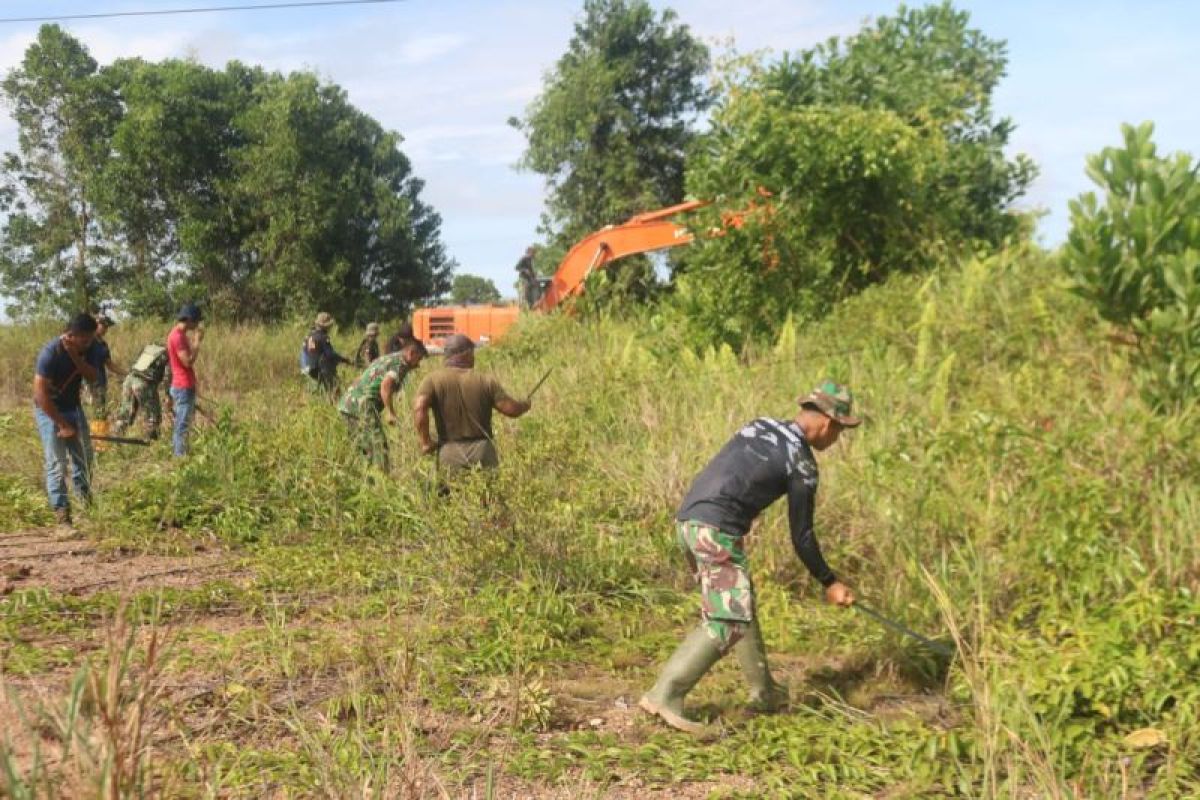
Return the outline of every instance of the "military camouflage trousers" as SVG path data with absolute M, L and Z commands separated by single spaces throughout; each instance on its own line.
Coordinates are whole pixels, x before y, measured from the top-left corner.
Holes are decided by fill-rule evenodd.
M 693 521 L 684 521 L 677 524 L 678 539 L 701 590 L 701 611 L 704 627 L 722 653 L 727 652 L 745 633 L 755 614 L 755 597 L 749 569 L 748 559 L 744 551 L 742 538 L 725 532 L 706 524 Z
M 152 438 L 157 438 L 162 418 L 160 402 L 156 385 L 131 373 L 125 379 L 122 384 L 121 401 L 116 422 L 116 432 L 119 436 L 134 422 L 139 411 L 143 413 L 147 433 Z
M 369 462 L 385 472 L 389 472 L 389 462 L 387 438 L 379 410 L 372 405 L 362 409 L 358 417 L 342 414 L 357 448 Z

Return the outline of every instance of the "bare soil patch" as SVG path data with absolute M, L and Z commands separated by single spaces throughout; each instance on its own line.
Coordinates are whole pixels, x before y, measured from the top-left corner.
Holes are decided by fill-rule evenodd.
M 184 588 L 202 585 L 218 578 L 244 574 L 229 564 L 226 555 L 219 551 L 198 552 L 187 556 L 171 556 L 100 550 L 86 538 L 66 535 L 56 527 L 0 534 L 0 595 L 16 589 L 45 588 L 62 594 L 87 595 L 100 591 L 123 590 L 138 591 L 161 587 Z

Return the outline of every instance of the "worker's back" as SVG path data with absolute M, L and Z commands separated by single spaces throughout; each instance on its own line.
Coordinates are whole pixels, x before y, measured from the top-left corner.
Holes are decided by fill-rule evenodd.
M 497 401 L 507 396 L 495 378 L 468 368 L 444 366 L 427 376 L 418 390 L 418 395 L 429 395 L 440 443 L 492 439 L 492 413 Z

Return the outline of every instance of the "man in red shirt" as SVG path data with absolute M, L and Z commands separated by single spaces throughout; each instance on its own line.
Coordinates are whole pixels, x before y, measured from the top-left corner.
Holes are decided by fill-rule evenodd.
M 173 444 L 175 456 L 184 456 L 187 452 L 187 439 L 193 414 L 195 410 L 197 386 L 194 366 L 204 334 L 204 330 L 199 327 L 202 317 L 199 307 L 194 304 L 187 304 L 179 312 L 176 323 L 167 338 L 167 351 L 171 369 L 172 381 L 170 392 L 174 407 L 175 418 Z M 190 340 L 187 334 L 194 331 L 194 339 Z

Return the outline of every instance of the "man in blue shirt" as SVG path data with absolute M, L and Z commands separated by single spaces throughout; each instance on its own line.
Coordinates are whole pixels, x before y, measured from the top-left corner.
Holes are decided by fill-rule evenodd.
M 100 352 L 100 363 L 96 380 L 88 383 L 92 404 L 93 418 L 103 420 L 107 418 L 109 411 L 107 390 L 108 386 L 108 371 L 123 377 L 124 372 L 114 364 L 111 358 L 111 350 L 105 338 L 105 334 L 116 323 L 106 314 L 101 314 L 95 318 L 98 324 L 94 345 Z
M 78 496 L 86 502 L 91 498 L 90 479 L 93 459 L 87 421 L 80 403 L 80 391 L 83 381 L 96 381 L 104 353 L 95 346 L 97 322 L 91 315 L 81 313 L 72 318 L 64 333 L 48 342 L 37 356 L 33 386 L 35 420 L 43 444 L 47 493 L 58 524 L 70 526 L 71 518 L 66 478 L 69 469 Z

